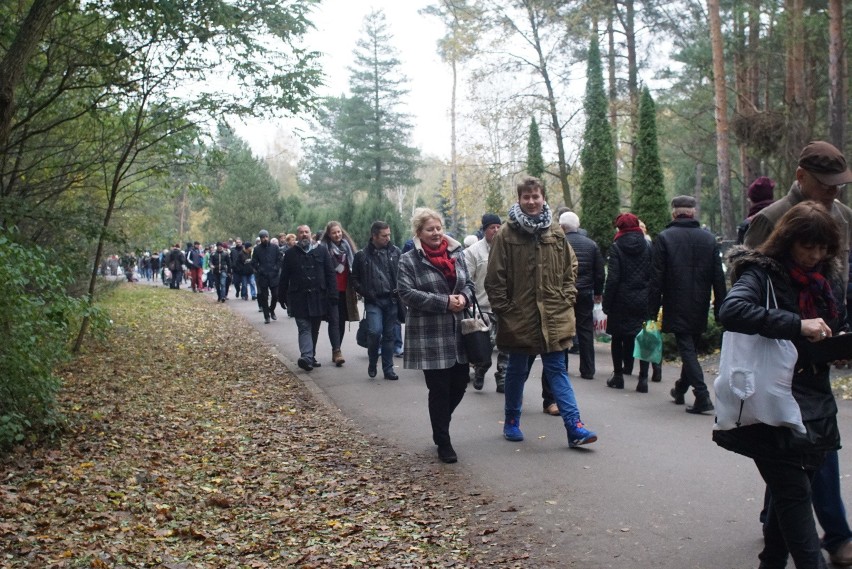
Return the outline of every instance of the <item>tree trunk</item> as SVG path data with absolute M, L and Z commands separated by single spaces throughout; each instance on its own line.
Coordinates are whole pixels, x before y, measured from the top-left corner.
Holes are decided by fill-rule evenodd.
M 610 123 L 614 138 L 615 147 L 618 148 L 617 96 L 616 73 L 616 57 L 614 33 L 612 7 L 607 14 L 607 24 L 606 31 L 608 39 L 608 92 L 610 115 Z
M 843 19 L 843 0 L 829 0 L 828 10 L 829 14 L 829 67 L 828 71 L 829 81 L 829 137 L 832 144 L 843 152 L 846 141 L 845 132 L 848 100 L 847 96 L 846 61 L 844 48 Z
M 24 75 L 26 67 L 36 50 L 56 12 L 68 0 L 35 0 L 7 51 L 0 61 L 0 152 L 7 147 L 15 106 L 15 92 Z
M 719 0 L 708 0 L 714 79 L 717 165 L 722 228 L 722 234 L 725 239 L 735 239 L 735 226 L 732 203 L 731 190 L 731 170 L 729 149 L 726 83 L 724 62 L 723 41 L 721 26 Z
M 532 7 L 528 6 L 528 17 L 533 30 L 536 51 L 539 59 L 539 67 L 541 76 L 546 89 L 551 126 L 554 132 L 557 148 L 558 174 L 566 207 L 573 209 L 573 205 L 568 178 L 570 172 L 566 160 L 566 154 L 561 125 L 558 114 L 556 98 L 548 70 L 546 61 L 541 44 L 534 13 Z
M 454 57 L 451 61 L 452 77 L 451 100 L 450 118 L 451 116 L 451 221 L 450 225 L 455 234 L 461 236 L 458 232 L 458 174 L 457 151 L 456 114 L 457 78 L 457 63 Z
M 785 112 L 787 119 L 785 152 L 787 161 L 794 164 L 801 150 L 810 139 L 808 124 L 806 101 L 807 94 L 806 83 L 804 27 L 803 22 L 803 0 L 786 0 L 785 7 L 785 12 L 787 19 L 787 28 L 785 36 L 786 46 L 786 63 Z

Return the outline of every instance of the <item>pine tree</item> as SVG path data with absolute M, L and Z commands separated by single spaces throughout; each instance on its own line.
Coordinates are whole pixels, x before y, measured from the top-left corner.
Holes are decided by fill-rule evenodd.
M 350 127 L 349 134 L 354 135 L 353 140 L 360 140 L 359 148 L 353 150 L 355 167 L 366 177 L 372 200 L 399 186 L 414 186 L 419 182 L 414 174 L 419 162 L 419 150 L 409 145 L 413 127 L 409 115 L 401 111 L 402 99 L 409 91 L 404 87 L 408 79 L 401 73 L 401 64 L 391 43 L 392 37 L 389 32 L 383 11 L 373 11 L 364 18 L 364 36 L 356 44 L 354 65 L 350 69 L 350 88 L 352 95 L 364 101 L 369 108 L 369 114 L 360 124 Z
M 638 125 L 636 142 L 637 150 L 633 179 L 632 211 L 644 222 L 650 235 L 654 236 L 664 228 L 670 219 L 668 204 L 665 193 L 664 182 L 658 147 L 655 104 L 647 87 L 642 90 L 640 100 Z
M 527 147 L 527 173 L 531 176 L 541 179 L 545 171 L 542 153 L 542 142 L 537 123 L 533 116 L 530 123 Z
M 590 237 L 596 241 L 604 253 L 612 242 L 614 218 L 619 214 L 619 200 L 615 164 L 613 139 L 608 118 L 608 103 L 604 87 L 600 54 L 597 36 L 593 34 L 588 53 L 587 83 L 584 104 L 586 119 L 584 134 L 584 143 L 580 157 L 582 169 L 581 189 L 582 207 L 582 222 Z
M 503 219 L 506 215 L 507 210 L 505 197 L 503 193 L 502 180 L 498 169 L 492 166 L 489 170 L 486 182 L 486 196 L 485 200 L 486 212 L 497 214 Z

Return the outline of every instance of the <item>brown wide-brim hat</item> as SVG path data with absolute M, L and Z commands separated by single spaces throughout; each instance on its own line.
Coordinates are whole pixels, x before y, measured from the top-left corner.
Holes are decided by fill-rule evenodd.
M 831 186 L 852 183 L 852 172 L 848 168 L 846 160 L 842 153 L 833 145 L 824 141 L 812 141 L 802 150 L 799 161 L 798 166 L 809 172 L 815 178 L 824 185 Z

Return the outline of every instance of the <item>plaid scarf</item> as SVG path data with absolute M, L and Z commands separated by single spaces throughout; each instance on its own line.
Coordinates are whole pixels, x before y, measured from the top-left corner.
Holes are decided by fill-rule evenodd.
M 806 271 L 789 259 L 786 264 L 791 279 L 801 287 L 798 296 L 798 304 L 800 316 L 807 319 L 820 317 L 817 308 L 817 300 L 823 305 L 831 319 L 837 318 L 838 314 L 837 304 L 830 285 L 826 277 L 816 270 Z
M 520 206 L 517 202 L 510 208 L 508 215 L 509 219 L 517 222 L 522 229 L 531 234 L 540 233 L 550 227 L 552 220 L 552 213 L 547 203 L 544 203 L 541 213 L 537 217 L 532 217 L 524 213 Z

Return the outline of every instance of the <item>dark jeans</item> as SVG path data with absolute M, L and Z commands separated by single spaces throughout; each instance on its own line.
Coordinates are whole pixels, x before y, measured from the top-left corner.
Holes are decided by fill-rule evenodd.
M 611 338 L 611 356 L 613 363 L 614 374 L 632 374 L 634 363 L 633 353 L 635 345 L 635 335 L 627 334 L 613 334 Z
M 395 327 L 398 322 L 397 306 L 393 298 L 384 298 L 365 303 L 365 309 L 369 332 L 368 345 L 368 358 L 370 366 L 375 366 L 379 357 L 379 345 L 381 344 L 382 369 L 385 375 L 393 373 L 393 364 L 395 333 Z
M 698 361 L 697 355 L 696 346 L 701 336 L 700 334 L 675 333 L 678 351 L 682 361 L 681 375 L 679 381 L 675 383 L 675 388 L 680 393 L 685 393 L 691 385 L 695 396 L 704 395 L 708 395 L 708 389 L 705 383 L 703 371 Z
M 761 569 L 784 569 L 787 565 L 788 554 L 793 557 L 796 569 L 822 569 L 826 567 L 820 548 L 820 542 L 814 522 L 811 490 L 811 483 L 816 471 L 807 470 L 795 465 L 773 460 L 755 459 L 755 463 L 771 494 L 764 531 L 764 549 L 759 555 Z
M 498 386 L 504 385 L 505 379 L 506 369 L 508 361 L 508 354 L 498 349 L 497 358 L 497 365 L 495 375 L 495 381 Z M 496 346 L 496 340 L 497 330 L 499 325 L 498 318 L 495 314 L 485 312 L 486 315 L 490 322 L 489 329 L 490 341 L 492 352 Z M 492 365 L 491 358 L 486 364 L 477 364 L 473 365 L 475 376 L 483 378 Z
M 228 274 L 225 272 L 214 272 L 214 280 L 216 287 L 217 296 L 217 300 L 224 300 L 227 295 L 227 284 Z
M 434 444 L 441 446 L 450 444 L 449 428 L 452 414 L 463 398 L 468 382 L 468 365 L 456 363 L 453 367 L 445 369 L 423 370 L 428 390 L 428 405 Z
M 594 302 L 593 292 L 578 292 L 574 310 L 576 325 L 576 337 L 579 349 L 579 372 L 581 376 L 588 377 L 595 375 L 594 328 L 593 312 Z
M 339 350 L 344 336 L 346 323 L 348 316 L 348 311 L 346 303 L 346 291 L 338 291 L 339 293 L 337 306 L 329 306 L 328 336 L 329 341 L 333 350 Z
M 179 270 L 175 270 L 177 271 L 172 271 L 172 276 L 170 282 L 170 289 L 180 289 L 180 284 L 183 279 L 183 271 Z
M 270 313 L 274 311 L 277 304 L 278 296 L 278 283 L 277 279 L 273 281 L 264 276 L 256 275 L 258 299 L 265 318 L 269 316 Z

